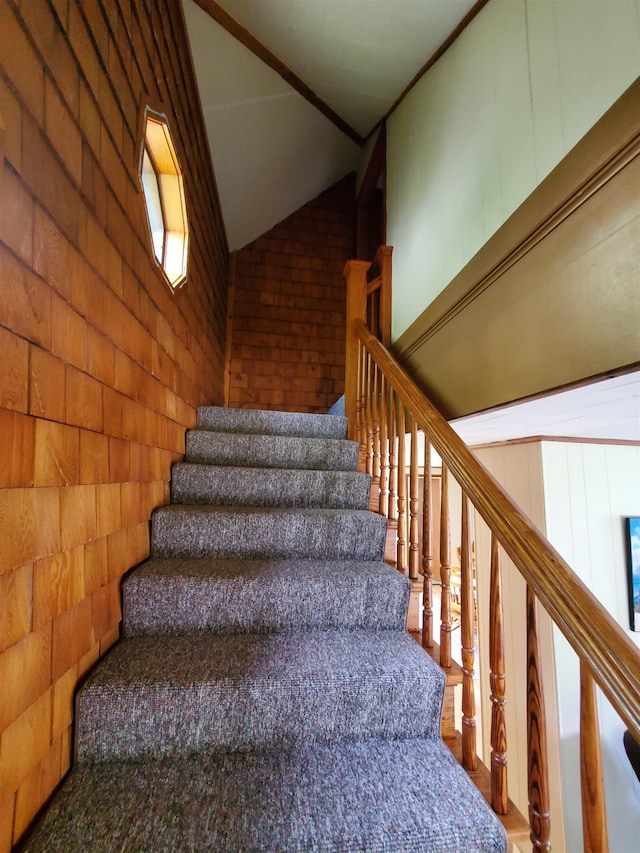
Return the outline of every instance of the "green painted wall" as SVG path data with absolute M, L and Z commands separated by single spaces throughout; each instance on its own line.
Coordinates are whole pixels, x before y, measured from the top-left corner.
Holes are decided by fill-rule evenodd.
M 394 247 L 393 328 L 394 340 L 412 323 L 625 90 L 640 74 L 640 0 L 491 0 L 448 51 L 419 82 L 387 122 L 387 242 Z

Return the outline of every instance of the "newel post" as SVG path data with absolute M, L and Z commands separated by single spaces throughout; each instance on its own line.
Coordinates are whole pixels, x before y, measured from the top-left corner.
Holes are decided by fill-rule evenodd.
M 393 247 L 389 246 L 380 246 L 376 254 L 375 261 L 379 267 L 381 283 L 380 292 L 380 319 L 381 341 L 384 346 L 389 348 L 391 344 L 391 324 L 392 296 L 391 290 L 392 274 L 392 257 Z
M 348 419 L 348 437 L 353 441 L 356 437 L 356 418 L 358 375 L 358 341 L 352 333 L 352 324 L 355 319 L 360 319 L 366 323 L 367 279 L 367 273 L 371 265 L 368 261 L 348 260 L 344 269 L 344 275 L 346 283 L 346 341 L 345 364 L 345 413 Z

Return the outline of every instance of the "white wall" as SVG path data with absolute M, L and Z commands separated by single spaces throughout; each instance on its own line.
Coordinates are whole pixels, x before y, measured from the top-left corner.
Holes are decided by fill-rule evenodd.
M 427 306 L 624 91 L 640 73 L 640 0 L 491 0 L 448 51 L 419 82 L 388 121 L 387 129 L 387 241 L 394 247 L 393 336 L 395 340 Z
M 528 817 L 527 760 L 527 726 L 526 585 L 519 572 L 503 554 L 501 560 L 502 570 L 505 635 L 505 659 L 507 743 L 509 796 L 524 816 Z M 541 452 L 539 442 L 525 442 L 475 449 L 474 453 L 534 524 L 544 533 L 545 515 Z M 543 690 L 546 704 L 547 750 L 551 812 L 551 845 L 555 853 L 572 849 L 565 845 L 563 792 L 561 784 L 560 739 L 558 722 L 552 622 L 544 611 L 539 607 L 539 633 Z M 489 619 L 490 537 L 486 526 L 476 513 L 475 522 L 478 602 L 479 656 L 482 708 L 483 754 L 488 767 L 490 755 Z
M 623 517 L 640 514 L 640 447 L 552 442 L 544 442 L 542 450 L 547 537 L 639 647 L 640 635 L 629 630 L 627 573 Z M 622 738 L 625 727 L 604 697 L 600 696 L 599 709 L 608 815 L 610 853 L 628 853 L 639 848 L 638 834 L 640 826 L 640 784 L 634 775 L 623 749 Z M 557 629 L 554 640 L 558 687 L 567 843 L 568 851 L 582 850 L 579 784 L 579 671 L 577 658 Z
M 530 442 L 476 449 L 475 453 L 630 636 L 640 647 L 640 634 L 629 631 L 627 576 L 623 517 L 640 514 L 640 446 L 553 442 Z M 545 666 L 544 679 L 551 772 L 552 849 L 577 853 L 583 850 L 579 771 L 579 668 L 577 656 L 543 612 L 541 636 Z M 611 853 L 629 853 L 640 848 L 638 834 L 640 823 L 640 785 L 629 765 L 621 741 L 625 727 L 603 696 L 598 697 Z M 522 730 L 522 709 L 524 637 L 521 629 L 524 618 L 524 585 L 516 570 L 504 559 L 504 594 L 508 640 L 506 652 L 506 674 L 508 694 L 509 780 L 512 797 L 526 815 L 526 760 L 523 751 L 527 733 Z M 477 523 L 479 616 L 481 636 L 487 629 L 483 622 L 488 606 L 488 537 L 483 523 Z M 481 652 L 481 672 L 488 673 L 487 651 Z M 488 709 L 486 674 L 483 678 L 483 708 Z M 558 826 L 559 811 L 564 814 L 564 827 Z

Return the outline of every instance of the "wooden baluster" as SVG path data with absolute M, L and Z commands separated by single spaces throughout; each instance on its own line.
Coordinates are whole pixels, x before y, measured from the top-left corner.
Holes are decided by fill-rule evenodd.
M 461 533 L 461 646 L 463 677 L 462 690 L 462 763 L 466 770 L 477 770 L 476 731 L 475 700 L 473 679 L 475 658 L 474 653 L 475 625 L 475 597 L 474 592 L 471 535 L 471 519 L 469 499 L 463 491 L 462 498 Z
M 370 354 L 366 353 L 365 392 L 365 412 L 366 434 L 366 473 L 373 476 L 373 427 L 372 404 L 372 381 L 373 363 Z
M 550 835 L 549 792 L 548 777 L 545 708 L 540 673 L 540 657 L 539 650 L 537 604 L 535 595 L 527 584 L 526 608 L 527 616 L 526 624 L 527 636 L 527 733 L 529 810 L 530 836 L 534 851 L 551 851 Z
M 427 648 L 433 648 L 433 617 L 432 584 L 433 571 L 432 566 L 432 540 L 431 535 L 432 513 L 432 480 L 431 447 L 427 434 L 425 432 L 424 447 L 423 509 L 422 542 L 422 565 L 424 585 L 423 590 L 423 618 L 422 645 Z
M 409 478 L 409 513 L 410 517 L 409 534 L 409 577 L 413 580 L 418 580 L 420 565 L 419 524 L 418 512 L 419 504 L 418 457 L 418 434 L 416 418 L 411 415 L 410 473 Z
M 380 483 L 381 466 L 380 461 L 381 452 L 380 447 L 380 402 L 379 398 L 380 374 L 378 367 L 372 359 L 371 395 L 372 403 L 372 472 L 373 480 L 372 485 L 376 499 L 376 506 L 379 500 L 378 492 Z
M 366 354 L 361 342 L 358 342 L 358 364 L 356 408 L 356 439 L 360 445 L 361 449 L 364 449 L 366 441 L 365 412 L 364 408 L 365 400 L 365 394 Z
M 595 684 L 586 664 L 582 659 L 580 665 L 580 752 L 583 840 L 585 853 L 605 853 L 609 850 L 603 779 L 602 761 Z
M 389 514 L 389 484 L 390 470 L 389 451 L 388 428 L 388 407 L 387 403 L 388 393 L 387 383 L 383 374 L 381 374 L 380 411 L 380 446 L 381 450 L 380 463 L 380 488 L 379 513 L 387 518 Z
M 506 701 L 504 638 L 504 624 L 501 569 L 498 540 L 492 531 L 491 538 L 490 609 L 489 622 L 489 652 L 491 716 L 491 805 L 496 814 L 506 814 L 508 806 L 507 765 L 507 743 L 505 705 Z
M 443 461 L 442 465 L 440 530 L 440 562 L 441 596 L 440 654 L 440 665 L 444 667 L 451 667 L 451 639 L 452 625 L 450 579 L 451 572 L 450 563 L 450 535 L 448 493 L 448 470 Z
M 407 567 L 406 560 L 406 472 L 405 449 L 405 437 L 406 433 L 404 404 L 398 398 L 397 403 L 397 413 L 398 421 L 397 425 L 398 441 L 397 488 L 397 547 L 396 568 L 405 574 Z
M 389 513 L 388 518 L 394 522 L 397 518 L 397 487 L 398 479 L 397 456 L 397 438 L 396 405 L 395 393 L 390 386 L 389 393 L 388 422 L 389 442 L 389 464 L 390 468 L 389 485 Z

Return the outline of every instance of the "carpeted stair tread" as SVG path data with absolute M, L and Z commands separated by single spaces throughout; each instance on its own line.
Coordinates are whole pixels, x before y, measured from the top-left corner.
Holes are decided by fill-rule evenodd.
M 438 737 L 445 674 L 405 631 L 360 631 L 329 630 L 271 634 L 236 634 L 127 638 L 118 643 L 80 689 L 76 703 L 76 732 L 77 754 L 79 762 L 228 749 L 272 748 L 349 739 L 416 737 Z
M 110 853 L 114 850 L 139 853 L 159 850 L 228 853 L 498 853 L 507 849 L 504 829 L 441 740 L 372 741 L 305 746 L 295 750 L 221 755 L 192 755 L 141 763 L 103 763 L 74 769 L 27 848 L 28 853 Z
M 188 506 L 172 505 L 156 510 L 153 516 L 151 542 L 153 556 L 167 556 L 268 558 L 305 557 L 332 560 L 349 559 L 382 560 L 386 533 L 386 518 L 363 510 Z
M 230 466 L 356 471 L 358 459 L 358 443 L 349 441 L 326 438 L 308 438 L 288 436 L 214 432 L 203 430 L 190 430 L 186 436 L 185 462 Z
M 347 434 L 347 419 L 342 416 L 246 409 L 237 409 L 218 407 L 199 407 L 197 415 L 198 428 L 219 432 L 234 432 L 263 435 L 281 435 L 320 438 L 345 439 Z
M 352 471 L 327 471 L 219 466 L 200 464 L 179 463 L 172 468 L 171 491 L 172 502 L 179 504 L 204 504 L 234 506 L 276 506 L 341 508 L 364 509 L 368 508 L 371 479 L 369 475 Z
M 76 696 L 74 767 L 27 847 L 28 853 L 194 851 L 293 853 L 447 853 L 507 851 L 503 828 L 439 737 L 445 674 L 405 631 L 410 582 L 383 563 L 387 519 L 366 510 L 370 479 L 357 473 L 359 444 L 345 440 L 346 418 L 206 407 L 198 410 L 198 428 L 186 434 L 186 463 L 174 467 L 173 504 L 154 511 L 151 534 L 152 558 L 129 575 L 124 585 L 124 636 L 89 675 Z
M 383 562 L 361 561 L 208 559 L 178 558 L 153 558 L 128 575 L 123 587 L 124 617 L 123 622 L 125 635 L 197 632 L 252 631 L 264 632 L 315 627 L 398 629 L 405 627 L 410 585 L 408 579 Z

